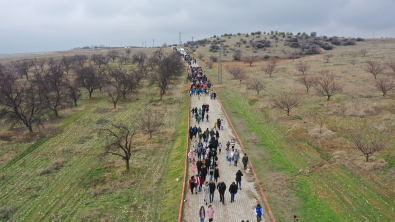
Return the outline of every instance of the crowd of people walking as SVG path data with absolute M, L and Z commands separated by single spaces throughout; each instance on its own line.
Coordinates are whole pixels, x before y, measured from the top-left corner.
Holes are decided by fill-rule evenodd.
M 192 175 L 189 180 L 189 186 L 191 195 L 198 195 L 199 192 L 202 192 L 204 202 L 202 203 L 209 207 L 206 209 L 202 205 L 199 211 L 199 218 L 201 222 L 206 218 L 213 222 L 215 212 L 212 205 L 208 205 L 214 202 L 215 193 L 218 192 L 220 203 L 225 204 L 225 194 L 227 190 L 230 194 L 230 203 L 235 202 L 237 193 L 242 190 L 241 184 L 243 173 L 238 167 L 238 163 L 240 158 L 244 166 L 244 173 L 247 171 L 248 157 L 245 152 L 242 158 L 236 147 L 236 141 L 234 137 L 230 138 L 226 138 L 221 135 L 220 131 L 224 130 L 225 122 L 223 118 L 216 116 L 209 118 L 209 112 L 210 108 L 209 104 L 202 102 L 201 105 L 191 108 L 191 121 L 189 131 L 189 136 L 191 147 L 188 156 Z M 189 66 L 187 77 L 190 83 L 189 92 L 191 97 L 197 97 L 199 101 L 202 96 L 210 95 L 210 99 L 216 99 L 216 94 L 211 89 L 211 83 L 200 67 Z M 226 171 L 234 171 L 228 168 L 226 169 L 220 169 L 219 165 L 220 161 L 229 162 L 229 167 L 233 163 L 235 174 L 234 181 L 228 187 L 223 180 L 228 178 L 224 178 L 222 172 Z M 221 154 L 223 147 L 221 141 L 227 141 L 225 152 Z M 262 214 L 256 214 L 258 220 Z M 255 209 L 255 213 L 260 212 Z M 195 120 L 195 124 L 191 123 Z

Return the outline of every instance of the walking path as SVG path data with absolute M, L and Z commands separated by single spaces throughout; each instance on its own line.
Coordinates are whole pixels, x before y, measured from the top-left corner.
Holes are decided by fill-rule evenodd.
M 204 132 L 207 128 L 212 129 L 214 126 L 214 122 L 219 118 L 224 120 L 222 123 L 224 126 L 223 130 L 219 130 L 219 142 L 223 144 L 222 152 L 217 154 L 218 158 L 219 180 L 223 180 L 226 185 L 225 200 L 224 206 L 220 201 L 220 196 L 217 189 L 215 192 L 214 200 L 211 204 L 215 212 L 213 221 L 224 222 L 241 222 L 242 220 L 257 221 L 254 211 L 258 203 L 261 205 L 264 210 L 262 217 L 262 221 L 269 221 L 269 217 L 265 209 L 265 206 L 256 184 L 253 176 L 251 172 L 247 173 L 244 172 L 243 165 L 241 161 L 244 154 L 236 139 L 235 147 L 241 155 L 237 166 L 234 166 L 234 162 L 230 165 L 226 158 L 226 144 L 231 138 L 235 136 L 217 99 L 210 99 L 210 96 L 203 93 L 200 98 L 196 95 L 191 95 L 191 109 L 195 107 L 201 108 L 203 104 L 209 104 L 209 120 L 207 123 L 206 119 L 198 124 L 191 112 L 190 124 L 191 128 L 195 126 L 200 127 Z M 204 201 L 203 191 L 191 194 L 189 187 L 189 180 L 193 174 L 191 170 L 190 163 L 188 163 L 188 169 L 185 199 L 183 210 L 183 221 L 199 221 L 199 210 L 202 205 L 207 212 L 208 206 Z M 244 175 L 241 184 L 242 190 L 239 190 L 235 196 L 235 201 L 231 203 L 230 198 L 229 186 L 235 181 L 236 173 L 240 169 Z M 189 150 L 193 149 L 193 144 L 195 140 L 199 141 L 198 136 L 190 141 L 190 146 Z M 210 177 L 208 173 L 206 180 L 209 182 Z M 197 154 L 194 156 L 197 163 Z M 206 217 L 205 221 L 208 221 L 206 212 Z M 197 64 L 192 66 L 198 66 Z M 195 173 L 197 174 L 197 169 Z

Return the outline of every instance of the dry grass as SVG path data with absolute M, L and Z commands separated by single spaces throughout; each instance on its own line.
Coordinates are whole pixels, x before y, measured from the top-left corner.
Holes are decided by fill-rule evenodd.
M 53 171 L 58 170 L 65 164 L 66 160 L 62 158 L 55 160 L 49 164 L 49 166 L 47 168 L 39 169 L 36 171 L 38 175 L 42 175 L 47 174 Z

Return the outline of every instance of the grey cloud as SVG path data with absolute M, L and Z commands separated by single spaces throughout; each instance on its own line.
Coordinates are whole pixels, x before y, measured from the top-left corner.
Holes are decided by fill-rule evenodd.
M 395 18 L 390 10 L 395 7 L 395 2 L 388 0 L 334 0 L 330 1 L 316 0 L 306 0 L 302 1 L 288 0 L 267 1 L 253 0 L 242 1 L 238 0 L 211 0 L 189 1 L 171 0 L 167 1 L 159 0 L 132 1 L 120 0 L 107 1 L 101 0 L 15 0 L 13 1 L 2 1 L 0 9 L 0 20 L 4 22 L 0 23 L 0 53 L 65 50 L 80 46 L 100 44 L 116 46 L 123 45 L 133 45 L 140 46 L 142 42 L 147 41 L 148 47 L 154 38 L 157 46 L 163 43 L 178 43 L 178 32 L 182 32 L 182 42 L 189 41 L 191 36 L 196 36 L 196 39 L 227 33 L 276 30 L 280 31 L 305 32 L 316 31 L 320 34 L 327 35 L 370 37 L 373 30 L 379 36 L 393 36 L 395 32 L 393 28 Z

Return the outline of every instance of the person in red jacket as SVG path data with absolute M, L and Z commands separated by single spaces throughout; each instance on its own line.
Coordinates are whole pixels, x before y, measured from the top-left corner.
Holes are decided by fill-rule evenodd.
M 200 187 L 200 180 L 199 176 L 196 176 L 194 177 L 195 185 L 196 190 L 195 191 L 197 195 L 198 188 Z

